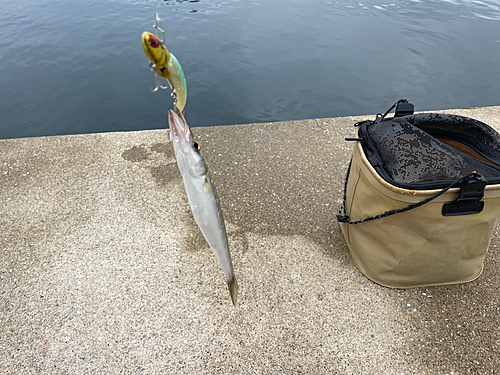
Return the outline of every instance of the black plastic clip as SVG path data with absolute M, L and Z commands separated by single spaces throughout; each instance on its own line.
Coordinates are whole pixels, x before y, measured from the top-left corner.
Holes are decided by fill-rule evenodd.
M 482 175 L 476 172 L 474 172 L 467 176 L 456 186 L 460 188 L 460 195 L 455 201 L 444 204 L 442 208 L 442 216 L 455 216 L 475 214 L 480 213 L 484 207 L 484 202 L 480 200 L 484 197 L 484 191 L 487 181 Z
M 338 221 L 339 222 L 343 223 L 348 222 L 349 216 L 337 214 L 336 216 Z
M 414 113 L 414 105 L 408 101 L 404 100 L 397 103 L 394 117 L 400 117 L 404 116 L 411 115 Z

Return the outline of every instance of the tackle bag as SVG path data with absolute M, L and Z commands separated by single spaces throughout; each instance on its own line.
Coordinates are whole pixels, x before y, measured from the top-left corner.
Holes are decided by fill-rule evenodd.
M 383 115 L 379 114 L 374 119 L 356 123 L 356 138 L 345 139 L 355 141 L 352 159 L 346 176 L 343 204 L 337 217 L 348 246 L 356 264 L 363 274 L 373 281 L 387 287 L 404 288 L 469 282 L 480 276 L 492 233 L 500 215 L 500 134 L 484 123 L 467 117 L 433 113 L 413 114 L 413 105 L 402 98 Z M 395 106 L 395 117 L 385 118 Z

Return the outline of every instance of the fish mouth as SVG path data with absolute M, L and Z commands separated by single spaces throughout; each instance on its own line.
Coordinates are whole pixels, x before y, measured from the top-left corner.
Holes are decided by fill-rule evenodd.
M 171 132 L 171 139 L 173 139 L 172 137 L 179 138 L 180 134 L 185 134 L 189 132 L 189 128 L 181 111 L 176 107 L 174 108 L 169 108 L 168 117 L 169 127 Z
M 168 121 L 171 134 L 171 138 L 173 141 L 173 137 L 178 137 L 179 132 L 176 126 L 174 117 L 176 116 L 175 110 L 171 108 L 169 108 L 168 117 Z

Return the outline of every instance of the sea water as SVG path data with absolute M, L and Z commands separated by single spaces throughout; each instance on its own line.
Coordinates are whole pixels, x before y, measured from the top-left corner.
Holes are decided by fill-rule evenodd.
M 191 126 L 206 126 L 381 113 L 402 96 L 413 102 L 418 110 L 500 105 L 500 3 L 496 0 L 479 1 L 465 0 L 342 1 L 318 0 L 211 0 L 171 1 L 149 0 L 45 0 L 33 1 L 3 0 L 0 5 L 0 138 L 167 128 L 167 109 L 171 104 L 169 91 L 150 93 L 155 84 L 141 45 L 141 32 L 152 31 L 156 11 L 164 23 L 167 48 L 181 61 L 188 84 L 187 119 Z

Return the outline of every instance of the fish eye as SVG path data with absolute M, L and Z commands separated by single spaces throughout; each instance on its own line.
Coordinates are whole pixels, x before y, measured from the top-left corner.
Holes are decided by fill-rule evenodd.
M 160 44 L 158 40 L 155 36 L 151 35 L 150 35 L 148 40 L 151 47 L 155 48 L 159 47 Z
M 193 141 L 193 146 L 195 150 L 195 151 L 200 152 L 201 147 L 200 146 L 196 140 Z

